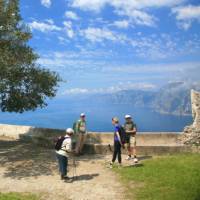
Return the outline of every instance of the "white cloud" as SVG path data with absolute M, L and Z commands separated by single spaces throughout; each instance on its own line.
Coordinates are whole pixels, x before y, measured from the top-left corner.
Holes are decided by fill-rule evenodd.
M 138 25 L 155 26 L 155 23 L 157 19 L 154 16 L 150 15 L 143 11 L 130 8 L 126 7 L 128 8 L 124 8 L 126 9 L 116 11 L 116 13 L 118 13 L 120 15 L 128 16 L 132 22 Z
M 179 62 L 177 63 L 172 63 L 166 64 L 162 63 L 158 64 L 149 64 L 143 65 L 139 64 L 124 66 L 119 66 L 107 67 L 103 68 L 103 72 L 106 73 L 126 73 L 138 75 L 139 74 L 153 74 L 151 73 L 158 74 L 162 74 L 160 73 L 167 74 L 171 73 L 174 74 L 179 74 L 187 72 L 185 71 L 190 71 L 193 69 L 199 68 L 200 66 L 200 62 Z
M 60 44 L 65 44 L 69 42 L 69 40 L 61 36 L 58 36 L 58 41 L 59 39 Z
M 65 13 L 65 17 L 73 20 L 78 20 L 79 18 L 75 12 L 70 11 L 66 11 Z
M 111 31 L 107 29 L 93 28 L 90 27 L 86 29 L 81 31 L 81 35 L 84 36 L 84 37 L 92 42 L 102 42 L 104 40 L 109 40 L 113 41 L 117 40 L 117 36 Z
M 125 20 L 120 20 L 122 21 L 116 21 L 112 24 L 115 26 L 119 28 L 128 28 L 129 26 L 129 21 Z
M 29 24 L 30 28 L 36 30 L 46 33 L 48 33 L 52 31 L 57 31 L 62 33 L 65 32 L 69 38 L 73 38 L 75 35 L 75 34 L 72 27 L 72 22 L 70 21 L 64 21 L 63 24 L 65 26 L 61 27 L 55 25 L 53 20 L 51 19 L 47 19 L 43 22 L 34 21 L 30 23 Z M 60 38 L 63 38 L 62 35 L 59 35 L 58 38 L 60 41 L 64 42 L 64 40 Z
M 87 94 L 110 94 L 118 92 L 125 90 L 135 90 L 133 89 L 142 90 L 151 90 L 156 88 L 157 87 L 153 84 L 149 83 L 138 83 L 126 82 L 122 82 L 117 85 L 112 86 L 105 88 L 98 88 L 94 89 L 84 88 L 73 88 L 65 90 L 62 94 L 63 95 L 70 95 Z
M 177 19 L 178 20 L 183 20 L 198 19 L 199 21 L 200 17 L 200 6 L 196 6 L 188 5 L 190 6 L 178 7 L 174 8 L 173 7 L 172 12 L 178 15 L 176 17 Z
M 185 30 L 188 30 L 191 26 L 192 22 L 196 20 L 199 22 L 200 22 L 200 6 L 187 5 L 189 6 L 176 7 L 172 9 L 172 13 L 176 14 L 176 18 L 178 22 L 179 23 L 177 23 L 179 27 Z
M 191 27 L 192 23 L 191 21 L 179 21 L 178 23 L 177 21 L 177 25 L 180 29 L 184 29 L 186 31 Z
M 50 24 L 54 24 L 54 21 L 51 19 L 46 19 L 45 21 Z
M 33 29 L 38 30 L 42 32 L 56 31 L 60 31 L 63 29 L 59 27 L 54 24 L 53 20 L 47 20 L 46 22 L 42 22 L 34 21 L 30 23 L 29 24 L 30 28 Z
M 81 88 L 73 88 L 66 90 L 61 94 L 64 95 L 69 95 L 84 94 L 89 94 L 90 93 L 89 89 Z
M 75 34 L 72 27 L 72 22 L 70 21 L 64 21 L 63 23 L 65 28 L 64 28 L 67 34 L 67 35 L 69 38 L 73 38 Z
M 185 1 L 186 0 L 158 0 L 160 1 L 152 0 L 72 0 L 72 5 L 73 7 L 77 7 L 83 10 L 89 10 L 93 11 L 100 12 L 102 8 L 103 8 L 107 5 L 112 6 L 114 9 L 115 13 L 126 16 L 133 20 L 134 23 L 138 25 L 155 26 L 156 18 L 153 16 L 147 13 L 147 9 L 150 8 L 170 7 L 179 5 Z
M 74 7 L 78 7 L 84 10 L 89 10 L 98 11 L 105 6 L 105 4 L 109 1 L 107 0 L 72 0 L 72 6 Z
M 49 8 L 51 5 L 51 0 L 41 0 L 41 4 L 46 7 Z
M 173 6 L 178 5 L 184 2 L 186 0 L 158 0 L 160 1 L 152 0 L 72 0 L 72 6 L 75 7 L 79 7 L 80 9 L 87 10 L 100 11 L 104 6 L 108 5 L 112 6 L 117 9 L 123 9 L 127 8 L 136 9 L 140 9 L 152 7 L 158 8 L 161 7 L 169 7 Z
M 80 74 L 80 72 L 88 72 L 100 71 L 102 66 L 104 66 L 105 62 L 101 61 L 101 58 L 111 58 L 112 54 L 111 52 L 107 51 L 96 51 L 83 49 L 79 51 L 63 51 L 47 52 L 41 53 L 39 60 L 38 58 L 38 63 L 45 67 L 50 68 L 51 70 L 59 72 L 62 77 L 65 73 L 67 74 L 72 72 L 74 76 L 76 72 Z M 65 38 L 61 38 L 62 41 Z

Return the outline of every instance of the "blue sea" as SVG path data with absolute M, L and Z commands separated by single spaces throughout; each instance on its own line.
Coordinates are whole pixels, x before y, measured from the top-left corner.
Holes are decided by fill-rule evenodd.
M 192 123 L 192 116 L 178 116 L 162 114 L 157 113 L 149 109 L 145 108 L 136 108 L 129 104 L 118 104 L 94 103 L 87 102 L 81 103 L 81 101 L 65 100 L 56 100 L 56 99 L 49 102 L 47 107 L 43 109 L 38 109 L 33 112 L 26 112 L 21 114 L 11 113 L 0 113 L 0 123 L 19 125 L 26 125 L 38 127 L 64 129 L 68 127 L 72 127 L 73 122 L 79 118 L 79 114 L 82 112 L 86 113 L 87 125 L 89 131 L 100 131 L 98 132 L 112 131 L 113 129 L 111 122 L 111 118 L 114 116 L 118 116 L 122 125 L 124 122 L 124 114 L 131 114 L 136 124 L 137 124 L 138 130 L 143 132 L 150 131 L 178 131 L 182 131 L 185 126 Z

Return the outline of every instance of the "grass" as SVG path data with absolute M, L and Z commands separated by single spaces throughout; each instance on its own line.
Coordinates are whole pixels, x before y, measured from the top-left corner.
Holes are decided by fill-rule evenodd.
M 200 200 L 200 154 L 178 154 L 180 155 L 166 156 L 154 158 L 150 160 L 143 161 L 143 166 L 139 167 L 127 167 L 119 169 L 115 168 L 114 170 L 119 173 L 121 178 L 127 189 L 127 198 L 137 200 Z
M 35 195 L 23 193 L 0 193 L 0 200 L 38 200 L 39 198 Z

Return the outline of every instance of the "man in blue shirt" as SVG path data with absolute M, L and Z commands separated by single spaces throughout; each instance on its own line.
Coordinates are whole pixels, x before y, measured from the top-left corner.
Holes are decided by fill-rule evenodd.
M 112 123 L 114 126 L 114 149 L 112 161 L 110 164 L 111 169 L 113 165 L 113 164 L 118 156 L 118 160 L 120 167 L 121 165 L 121 150 L 122 144 L 120 136 L 120 128 L 119 119 L 117 117 L 113 117 L 115 118 L 112 118 Z

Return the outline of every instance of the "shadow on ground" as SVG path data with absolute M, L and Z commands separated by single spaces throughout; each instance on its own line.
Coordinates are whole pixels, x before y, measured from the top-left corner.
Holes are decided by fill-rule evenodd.
M 56 169 L 56 162 L 54 153 L 51 150 L 38 147 L 36 145 L 29 143 L 25 143 L 18 141 L 0 141 L 0 165 L 5 168 L 4 177 L 9 177 L 19 179 L 26 177 L 34 176 L 47 175 L 52 175 L 54 170 Z
M 85 181 L 93 179 L 95 177 L 99 176 L 99 174 L 97 173 L 93 174 L 85 174 L 73 177 L 69 178 L 71 179 L 64 181 L 67 183 L 71 182 L 70 183 L 72 182 L 81 181 L 85 180 L 83 181 Z
M 44 175 L 49 176 L 58 173 L 58 169 L 56 157 L 54 150 L 55 149 L 51 149 L 38 146 L 32 143 L 25 142 L 19 141 L 6 141 L 0 140 L 0 166 L 4 168 L 4 177 L 9 177 L 15 179 L 20 179 L 30 177 L 36 177 Z M 95 162 L 95 160 L 101 159 L 103 156 L 82 156 L 80 157 L 76 157 L 76 166 L 78 167 L 80 162 L 86 162 L 90 161 Z M 85 179 L 89 179 L 95 175 L 83 175 L 79 177 L 78 176 L 78 180 Z M 72 169 L 73 165 L 73 159 L 69 159 L 69 169 Z
M 152 159 L 152 156 L 140 156 L 138 157 L 139 161 L 140 161 L 148 159 Z

